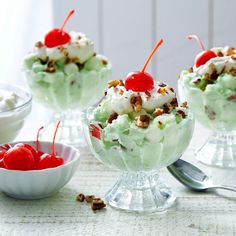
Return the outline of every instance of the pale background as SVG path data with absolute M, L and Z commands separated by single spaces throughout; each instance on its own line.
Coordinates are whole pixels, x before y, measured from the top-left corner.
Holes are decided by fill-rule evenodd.
M 164 81 L 176 88 L 178 74 L 181 70 L 189 67 L 193 63 L 194 57 L 200 50 L 197 44 L 186 39 L 186 35 L 193 33 L 199 35 L 207 47 L 225 45 L 236 46 L 235 16 L 236 0 L 112 0 L 42 0 L 38 1 L 28 0 L 0 0 L 0 28 L 1 32 L 0 45 L 1 81 L 23 84 L 24 80 L 21 71 L 22 58 L 33 48 L 34 43 L 41 39 L 53 27 L 59 27 L 70 9 L 74 8 L 77 12 L 68 24 L 66 30 L 83 31 L 95 42 L 97 52 L 106 55 L 113 63 L 113 79 L 123 79 L 127 73 L 141 68 L 157 40 L 163 37 L 165 42 L 149 65 L 148 70 L 156 80 Z
M 48 30 L 54 27 L 59 27 L 69 10 L 73 8 L 77 10 L 77 12 L 68 24 L 66 30 L 70 30 L 81 31 L 87 34 L 95 43 L 97 51 L 107 56 L 113 62 L 113 74 L 114 78 L 124 78 L 129 71 L 137 70 L 141 67 L 157 40 L 163 37 L 165 41 L 164 45 L 153 59 L 148 69 L 151 74 L 158 80 L 167 82 L 176 88 L 177 77 L 181 70 L 190 66 L 193 62 L 194 57 L 199 50 L 197 43 L 186 41 L 186 35 L 194 33 L 200 36 L 207 47 L 222 45 L 226 45 L 236 46 L 235 18 L 236 0 L 113 0 L 43 0 L 39 1 L 25 0 L 0 0 L 0 24 L 1 36 L 0 40 L 1 64 L 1 81 L 13 81 L 16 83 L 22 83 L 22 76 L 20 72 L 22 57 L 31 50 L 35 42 L 42 38 Z

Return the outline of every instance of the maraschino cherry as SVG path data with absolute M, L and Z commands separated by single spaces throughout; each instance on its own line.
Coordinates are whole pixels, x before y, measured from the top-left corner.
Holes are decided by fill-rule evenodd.
M 206 50 L 202 42 L 198 36 L 194 35 L 190 35 L 186 37 L 190 40 L 194 38 L 198 43 L 199 45 L 202 50 L 202 52 L 201 52 L 196 56 L 195 61 L 195 66 L 198 67 L 205 64 L 208 61 L 212 58 L 218 57 L 217 56 L 215 52 L 214 54 L 214 52 L 210 50 Z
M 39 169 L 53 168 L 64 164 L 64 159 L 61 157 L 60 156 L 56 156 L 55 151 L 55 141 L 56 135 L 60 124 L 60 120 L 57 124 L 54 134 L 52 146 L 52 154 L 48 154 L 46 153 L 42 155 L 39 159 L 38 163 L 37 164 L 37 169 L 41 170 Z
M 22 146 L 23 147 L 14 147 L 5 152 L 3 160 L 4 165 L 7 169 L 16 170 L 30 170 L 34 169 L 35 165 L 35 159 L 31 151 L 27 148 Z
M 76 11 L 72 10 L 68 13 L 68 14 L 61 27 L 62 28 L 56 28 L 47 33 L 45 36 L 44 45 L 45 43 L 46 47 L 51 48 L 59 46 L 70 42 L 71 40 L 71 39 L 70 35 L 66 32 L 65 33 L 64 28 L 66 24 L 71 17 L 74 13 Z
M 148 64 L 153 56 L 157 50 L 162 44 L 163 43 L 163 39 L 161 39 L 156 45 L 153 50 L 149 56 L 142 69 L 139 71 L 132 72 L 127 75 L 125 82 L 125 86 L 127 90 L 131 90 L 135 92 L 144 92 L 152 90 L 154 87 L 154 80 L 152 76 L 146 72 L 145 71 Z
M 100 128 L 93 124 L 90 124 L 90 132 L 92 136 L 100 140 L 101 138 L 101 133 Z

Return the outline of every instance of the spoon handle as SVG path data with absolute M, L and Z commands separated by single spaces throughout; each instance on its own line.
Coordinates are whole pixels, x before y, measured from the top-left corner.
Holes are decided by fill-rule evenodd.
M 216 188 L 223 189 L 227 190 L 234 191 L 236 192 L 236 187 L 232 186 L 224 185 L 219 185 L 217 186 L 213 186 L 210 188 Z

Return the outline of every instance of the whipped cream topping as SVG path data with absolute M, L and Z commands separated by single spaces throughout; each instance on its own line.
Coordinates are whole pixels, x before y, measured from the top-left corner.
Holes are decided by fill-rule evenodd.
M 111 101 L 111 106 L 114 112 L 115 112 L 120 115 L 125 114 L 131 113 L 133 111 L 133 107 L 130 101 L 132 97 L 139 97 L 140 95 L 142 102 L 142 108 L 146 110 L 147 111 L 152 111 L 156 108 L 162 107 L 164 104 L 169 103 L 176 97 L 174 90 L 166 85 L 156 82 L 154 83 L 154 87 L 151 91 L 145 92 L 135 92 L 131 90 L 126 90 L 125 86 L 120 85 L 114 86 L 113 86 L 107 90 L 107 95 L 108 97 Z
M 206 63 L 197 68 L 194 65 L 193 70 L 193 71 L 200 75 L 211 74 L 214 72 L 218 73 L 216 74 L 222 74 L 220 73 L 227 72 L 229 73 L 233 70 L 231 69 L 236 69 L 236 50 L 228 46 L 224 47 L 217 47 L 210 49 L 213 51 L 219 56 L 211 59 Z
M 0 90 L 0 112 L 2 112 L 13 109 L 14 108 L 17 106 L 20 98 L 13 92 L 4 90 Z
M 59 46 L 52 48 L 48 48 L 41 42 L 39 42 L 35 44 L 34 53 L 35 56 L 43 60 L 44 60 L 49 57 L 49 60 L 58 60 L 62 59 L 66 60 L 68 58 L 77 63 L 83 64 L 86 61 L 90 58 L 95 54 L 94 47 L 94 43 L 88 38 L 87 38 L 85 34 L 81 33 L 74 32 L 70 32 L 71 39 L 70 43 Z

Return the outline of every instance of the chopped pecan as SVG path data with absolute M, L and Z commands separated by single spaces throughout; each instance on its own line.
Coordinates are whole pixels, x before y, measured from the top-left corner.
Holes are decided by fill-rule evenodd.
M 141 96 L 133 96 L 130 98 L 130 102 L 135 112 L 139 112 L 141 110 L 142 106 L 142 100 Z
M 207 73 L 203 75 L 203 80 L 209 81 L 210 80 L 210 76 L 209 73 Z
M 167 88 L 165 87 L 160 87 L 157 92 L 161 94 L 162 95 L 166 95 L 164 94 L 168 93 Z
M 236 68 L 231 68 L 229 72 L 232 76 L 236 76 Z
M 165 113 L 169 113 L 171 110 L 170 104 L 169 106 L 166 102 L 163 106 L 163 112 Z
M 234 94 L 230 96 L 227 98 L 229 101 L 236 101 L 236 94 Z
M 106 205 L 102 199 L 98 198 L 94 198 L 92 201 L 91 206 L 91 208 L 94 212 L 96 210 L 100 210 L 106 207 Z
M 107 65 L 108 63 L 108 61 L 104 59 L 102 59 L 102 63 L 103 65 Z
M 80 202 L 84 202 L 85 198 L 85 195 L 81 193 L 76 197 L 76 201 Z
M 170 91 L 174 93 L 175 92 L 173 88 L 172 87 L 168 88 L 170 89 Z
M 49 60 L 47 63 L 46 73 L 47 72 L 51 73 L 55 72 L 55 66 L 54 68 L 55 62 L 54 60 Z
M 217 51 L 216 54 L 218 57 L 223 57 L 224 55 L 221 51 Z
M 236 55 L 235 54 L 231 56 L 232 61 L 233 60 L 236 60 Z
M 119 115 L 115 112 L 114 112 L 109 116 L 108 121 L 108 123 L 112 123 L 114 121 L 112 120 L 116 120 L 118 116 Z
M 193 67 L 190 67 L 188 70 L 189 73 L 192 73 L 193 71 Z
M 178 115 L 182 117 L 182 118 L 186 118 L 186 115 L 184 111 L 180 110 L 179 110 L 175 113 Z
M 136 126 L 142 128 L 147 128 L 149 124 L 150 119 L 149 116 L 145 115 L 141 115 L 135 118 L 136 122 Z
M 124 80 L 119 80 L 119 86 L 125 86 L 124 82 L 122 81 Z
M 48 66 L 49 68 L 54 66 L 55 65 L 55 61 L 53 60 L 49 60 L 47 64 L 47 68 Z
M 165 112 L 162 111 L 164 110 L 160 108 L 155 108 L 154 112 L 153 113 L 154 116 L 156 117 L 161 115 Z
M 92 201 L 95 197 L 94 195 L 87 195 L 86 194 L 85 199 L 87 203 L 91 203 Z
M 226 53 L 226 56 L 233 56 L 231 55 L 235 54 L 235 49 L 232 47 L 228 48 L 228 49 Z
M 171 102 L 169 103 L 174 107 L 178 107 L 178 103 L 177 98 L 173 98 Z
M 186 108 L 188 108 L 187 102 L 186 101 L 182 103 L 181 106 L 181 107 Z
M 118 86 L 119 84 L 119 80 L 112 80 L 108 82 L 108 86 L 109 88 Z
M 119 92 L 120 95 L 123 95 L 124 93 L 123 89 L 122 91 L 121 89 Z
M 215 70 L 211 73 L 210 78 L 212 80 L 217 80 L 218 76 L 217 71 Z
M 35 47 L 40 48 L 44 47 L 44 44 L 40 41 L 39 41 L 35 43 Z

